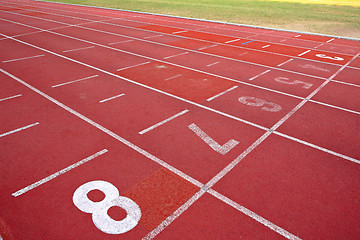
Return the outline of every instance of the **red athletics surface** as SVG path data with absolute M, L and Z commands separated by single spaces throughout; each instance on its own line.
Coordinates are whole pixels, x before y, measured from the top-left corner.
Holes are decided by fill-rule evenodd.
M 12 2 L 0 1 L 0 145 L 1 206 L 0 219 L 0 236 L 2 240 L 23 239 L 215 239 L 358 239 L 359 200 L 360 194 L 358 187 L 360 156 L 358 144 L 360 137 L 360 105 L 358 99 L 360 92 L 360 42 L 341 38 L 250 27 L 124 11 L 27 0 L 17 0 Z

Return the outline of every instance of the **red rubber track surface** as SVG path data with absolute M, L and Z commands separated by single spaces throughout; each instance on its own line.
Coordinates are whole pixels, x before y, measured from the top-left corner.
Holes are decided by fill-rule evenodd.
M 268 239 L 359 239 L 360 159 L 360 41 L 299 33 L 108 9 L 26 0 L 0 0 L 0 171 L 1 183 L 0 239 Z M 92 202 L 90 209 L 84 210 L 87 202 Z M 88 192 L 78 193 L 90 185 Z

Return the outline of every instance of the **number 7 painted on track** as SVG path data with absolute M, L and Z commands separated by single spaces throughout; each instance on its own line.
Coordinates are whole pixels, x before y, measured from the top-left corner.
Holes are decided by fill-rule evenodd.
M 223 155 L 224 155 L 234 148 L 235 146 L 239 144 L 239 142 L 233 139 L 232 139 L 228 141 L 223 145 L 222 146 L 210 137 L 194 123 L 193 123 L 188 126 L 188 128 L 191 130 L 198 136 L 207 144 L 214 150 L 219 153 Z

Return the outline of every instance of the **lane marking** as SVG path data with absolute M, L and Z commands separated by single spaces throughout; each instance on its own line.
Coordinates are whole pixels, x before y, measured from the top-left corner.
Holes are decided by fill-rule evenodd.
M 286 39 L 284 39 L 278 42 L 284 42 L 288 40 Z M 291 46 L 291 45 L 290 44 L 290 46 Z
M 336 39 L 334 38 L 331 39 L 325 42 L 329 43 L 333 41 L 334 40 Z
M 229 92 L 230 91 L 231 91 L 237 88 L 239 86 L 235 86 L 233 87 L 228 89 L 214 96 L 207 99 L 206 101 L 211 101 Z
M 210 67 L 219 63 L 221 62 L 216 62 L 212 63 L 205 66 Z
M 185 110 L 170 117 L 154 125 L 139 132 L 137 133 L 141 135 L 142 135 L 162 125 L 180 116 L 185 114 L 186 113 L 190 111 L 186 109 L 187 110 Z
M 149 60 L 148 62 L 146 62 L 134 65 L 122 68 L 116 70 L 116 71 L 120 71 L 132 68 L 143 65 L 151 63 Z
M 231 40 L 224 42 L 226 43 L 230 43 L 235 42 L 240 40 L 242 39 L 233 39 L 235 40 Z
M 76 80 L 71 81 L 62 83 L 55 85 L 52 86 L 52 88 L 54 88 L 69 84 L 85 80 L 97 77 L 100 75 L 94 75 L 92 76 L 91 76 L 83 78 Z
M 207 46 L 197 49 L 198 50 L 203 50 L 214 47 L 220 45 L 218 44 L 215 44 Z
M 280 67 L 287 63 L 288 63 L 293 60 L 295 59 L 292 58 L 284 62 L 277 65 L 277 67 Z
M 267 46 L 263 46 L 262 48 L 266 48 L 272 45 L 265 45 Z
M 132 143 L 116 134 L 108 129 L 86 117 L 69 107 L 60 102 L 41 91 L 29 84 L 8 72 L 0 68 L 0 71 L 13 79 L 18 82 L 22 84 L 43 97 L 52 102 L 58 106 L 74 115 L 79 118 L 103 132 L 115 139 L 146 157 L 156 163 L 174 173 L 196 186 L 200 188 L 205 185 L 200 182 L 186 174 L 174 167 L 153 155 Z M 118 76 L 115 73 L 114 76 Z
M 295 35 L 297 36 L 293 36 L 296 38 L 302 36 L 300 35 Z
M 272 70 L 267 70 L 249 79 L 251 81 L 267 73 L 271 71 Z
M 221 145 L 218 143 L 208 135 L 199 127 L 194 123 L 193 123 L 188 126 L 188 128 L 193 132 L 210 147 L 215 151 L 223 155 L 224 155 L 230 151 L 240 143 L 237 140 L 231 139 L 225 143 L 226 144 Z
M 59 171 L 34 183 L 12 194 L 12 196 L 17 197 L 41 185 L 48 182 L 53 179 L 77 167 L 83 164 L 96 158 L 97 157 L 102 155 L 108 151 L 107 149 L 103 149 L 103 150 L 96 153 L 86 158 Z
M 357 114 L 360 115 L 360 112 L 344 108 L 330 104 L 325 103 L 314 100 L 308 100 L 311 102 L 326 106 L 333 108 L 334 108 L 344 111 Z
M 0 102 L 3 101 L 15 98 L 22 96 L 22 94 L 17 94 L 19 95 L 15 95 L 13 96 L 0 99 Z
M 177 78 L 178 77 L 182 76 L 182 74 L 179 74 L 165 79 L 164 80 L 166 81 Z
M 17 129 L 1 134 L 0 133 L 0 138 L 14 133 L 30 128 L 35 126 L 39 124 L 39 122 L 38 122 L 31 124 Z
M 304 52 L 299 54 L 298 56 L 301 56 L 311 51 L 312 50 L 308 50 Z
M 185 53 L 181 53 L 169 56 L 168 57 L 164 57 L 164 59 L 168 59 L 179 56 L 184 55 L 190 53 L 188 52 L 183 52 Z
M 245 42 L 241 43 L 241 45 L 244 45 L 255 41 L 256 40 L 252 40 Z
M 130 42 L 134 41 L 132 38 L 131 40 L 127 40 L 116 42 L 108 43 L 108 45 L 112 45 L 117 44 Z
M 144 39 L 147 39 L 159 37 L 164 36 L 162 35 L 156 35 L 152 36 L 144 37 Z
M 90 46 L 88 47 L 79 48 L 67 50 L 62 51 L 65 52 L 63 53 L 70 52 L 77 51 L 89 49 L 96 47 L 94 46 Z
M 99 103 L 101 103 L 106 102 L 114 99 L 125 95 L 126 94 L 120 94 L 115 96 L 99 101 Z
M 3 61 L 3 63 L 13 62 L 18 61 L 30 59 L 35 58 L 42 57 L 46 55 L 36 55 L 34 56 L 26 57 L 14 59 L 8 60 Z
M 174 32 L 171 34 L 177 34 L 181 33 L 188 32 L 188 30 L 182 30 L 180 31 Z
M 293 240 L 301 240 L 300 238 L 294 235 L 282 228 L 273 223 L 257 214 L 248 209 L 223 195 L 212 189 L 208 189 L 208 193 L 220 200 L 239 211 L 253 219 L 258 222 L 269 228 L 288 239 Z

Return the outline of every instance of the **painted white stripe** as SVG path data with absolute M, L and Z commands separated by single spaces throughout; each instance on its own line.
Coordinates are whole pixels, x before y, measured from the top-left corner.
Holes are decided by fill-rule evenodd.
M 284 42 L 288 40 L 286 39 L 284 39 L 278 42 Z
M 79 48 L 67 50 L 62 51 L 65 52 L 63 53 L 76 51 L 82 50 L 94 48 L 96 46 L 90 46 L 88 47 Z
M 340 107 L 334 105 L 321 102 L 313 100 L 308 100 L 311 102 L 312 102 L 322 105 L 327 106 L 329 107 L 338 109 L 344 111 L 357 114 L 360 115 L 360 112 L 359 112 L 352 110 Z
M 294 235 L 280 227 L 262 217 L 241 205 L 228 198 L 223 195 L 212 189 L 209 189 L 208 193 L 209 193 L 220 200 L 246 215 L 260 223 L 271 229 L 286 238 L 290 240 L 300 240 L 300 238 Z
M 18 61 L 30 59 L 35 58 L 42 57 L 46 55 L 36 55 L 34 56 L 26 57 L 22 58 L 7 60 L 3 61 L 3 63 L 13 62 Z
M 59 84 L 58 84 L 51 87 L 54 88 L 65 85 L 81 81 L 97 77 L 100 75 L 94 75 L 92 76 L 91 76 L 83 78 L 76 80 L 71 81 Z
M 201 189 L 186 202 L 173 213 L 168 217 L 160 224 L 153 230 L 144 237 L 143 240 L 149 240 L 154 238 L 169 225 L 178 217 L 184 212 L 194 203 L 205 193 L 207 193 L 203 190 Z
M 292 59 L 294 58 L 290 59 L 284 62 L 277 65 L 277 67 L 280 67 L 287 63 L 288 63 L 293 60 L 295 59 Z
M 146 133 L 166 123 L 182 115 L 183 115 L 189 111 L 189 110 L 185 109 L 187 110 L 185 110 L 170 117 L 154 125 L 139 132 L 137 132 L 141 135 Z
M 126 94 L 120 94 L 115 96 L 99 101 L 99 103 L 101 103 L 106 102 L 114 99 L 125 95 Z
M 216 62 L 212 63 L 205 66 L 210 67 L 219 63 L 221 62 Z
M 308 50 L 298 55 L 299 56 L 301 56 L 311 51 L 312 50 Z
M 338 153 L 320 146 L 313 144 L 297 138 L 281 133 L 277 131 L 272 132 L 275 134 L 283 137 L 294 141 L 302 144 L 319 150 L 330 154 L 347 160 L 355 163 L 360 164 L 360 160 Z
M 17 129 L 1 134 L 0 133 L 0 138 L 14 133 L 30 128 L 39 124 L 39 122 L 38 122 L 31 124 Z
M 203 50 L 214 47 L 220 45 L 218 44 L 215 44 L 207 46 L 197 49 L 198 50 Z
M 188 52 L 183 52 L 185 53 L 181 53 L 169 56 L 168 57 L 164 57 L 164 59 L 167 59 L 179 56 L 184 55 L 190 53 Z
M 267 46 L 263 46 L 262 48 L 266 48 L 270 46 L 271 45 L 265 45 Z
M 144 39 L 147 39 L 159 37 L 164 36 L 162 35 L 154 35 L 152 36 L 144 37 Z
M 0 99 L 0 102 L 3 101 L 11 99 L 22 96 L 22 94 L 19 94 L 17 95 L 5 98 Z
M 181 33 L 188 32 L 188 30 L 183 30 L 181 31 L 174 32 L 171 34 L 177 34 Z
M 334 38 L 331 39 L 326 42 L 329 43 L 333 41 L 334 40 L 336 39 Z
M 17 197 L 51 180 L 75 168 L 87 162 L 96 158 L 97 157 L 102 155 L 108 151 L 109 150 L 105 149 L 103 150 L 98 152 L 80 161 L 61 170 L 55 173 L 36 182 L 12 194 L 15 197 Z
M 272 70 L 267 70 L 249 79 L 251 81 L 267 73 L 271 71 Z
M 227 41 L 224 43 L 230 43 L 235 42 L 240 40 L 242 39 L 235 39 L 233 40 Z
M 165 80 L 165 81 L 177 78 L 178 77 L 183 76 L 180 74 L 173 76 L 163 80 Z
M 293 36 L 296 38 L 302 36 L 300 35 L 295 35 L 297 36 Z
M 214 100 L 214 99 L 219 97 L 227 93 L 228 92 L 233 90 L 237 88 L 239 86 L 235 86 L 233 87 L 228 89 L 214 96 L 207 99 L 207 101 L 211 101 Z
M 194 123 L 191 124 L 187 127 L 192 131 L 203 141 L 210 147 L 215 151 L 223 155 L 224 155 L 230 151 L 240 143 L 237 140 L 231 139 L 225 143 L 226 144 L 221 145 L 218 143 L 208 135 L 200 128 Z
M 132 143 L 104 127 L 72 109 L 41 91 L 31 85 L 11 74 L 4 70 L 0 68 L 0 72 L 1 72 L 12 78 L 18 82 L 22 84 L 60 107 L 74 115 L 91 125 L 112 137 L 132 149 L 143 155 L 149 159 L 155 162 L 161 166 L 176 174 L 184 179 L 197 186 L 201 188 L 204 184 L 191 177 L 179 170 L 160 159 L 151 154 Z M 118 76 L 115 73 L 114 76 Z
M 120 71 L 132 68 L 143 65 L 150 63 L 152 62 L 149 61 L 147 62 L 146 62 L 134 65 L 122 68 L 116 70 L 116 71 Z
M 131 42 L 135 40 L 123 40 L 125 41 L 113 42 L 108 44 L 108 45 L 112 45 L 117 44 Z

